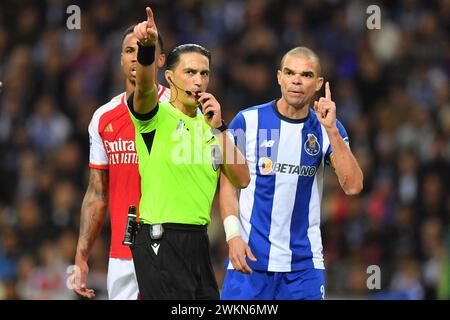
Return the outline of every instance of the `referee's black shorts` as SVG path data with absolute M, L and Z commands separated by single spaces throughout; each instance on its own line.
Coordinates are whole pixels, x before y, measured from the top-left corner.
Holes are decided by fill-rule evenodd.
M 139 289 L 142 299 L 178 299 L 182 300 L 193 299 L 197 300 L 206 299 L 219 299 L 219 292 L 211 262 L 209 242 L 206 226 L 165 223 L 163 238 L 154 241 L 150 237 L 150 225 L 143 224 L 138 233 L 132 251 L 133 258 Z

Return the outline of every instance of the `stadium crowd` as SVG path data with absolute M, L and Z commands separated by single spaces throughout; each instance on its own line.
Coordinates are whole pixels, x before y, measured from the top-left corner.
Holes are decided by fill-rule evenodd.
M 450 62 L 449 30 L 450 26 L 450 0 L 417 1 L 409 0 L 368 2 L 357 0 L 348 1 L 316 0 L 295 1 L 255 0 L 153 0 L 151 5 L 168 51 L 181 43 L 197 43 L 211 49 L 213 74 L 210 89 L 221 103 L 226 121 L 230 121 L 238 111 L 248 106 L 266 102 L 279 91 L 273 67 L 278 66 L 282 53 L 298 45 L 310 47 L 320 55 L 325 78 L 330 81 L 339 119 L 347 129 L 352 149 L 364 172 L 364 191 L 359 197 L 348 197 L 340 190 L 336 177 L 325 179 L 322 215 L 322 230 L 327 280 L 326 298 L 403 299 L 450 299 L 450 96 L 449 92 Z M 144 19 L 142 12 L 149 1 L 89 0 L 79 1 L 49 0 L 43 1 L 7 0 L 0 3 L 0 130 L 0 299 L 77 299 L 74 293 L 66 287 L 67 269 L 73 262 L 79 227 L 81 201 L 87 184 L 89 144 L 87 127 L 93 112 L 112 97 L 124 91 L 120 59 L 121 36 L 125 28 Z M 98 299 L 106 298 L 106 275 L 110 233 L 106 226 L 91 255 L 88 285 L 96 289 Z M 227 250 L 216 199 L 209 229 L 215 272 L 221 287 Z M 368 4 L 377 4 L 381 9 L 381 30 L 369 30 L 366 25 Z M 68 30 L 66 7 L 75 3 L 81 8 L 81 30 Z M 367 286 L 367 268 L 371 265 L 380 266 L 381 289 L 369 290 Z

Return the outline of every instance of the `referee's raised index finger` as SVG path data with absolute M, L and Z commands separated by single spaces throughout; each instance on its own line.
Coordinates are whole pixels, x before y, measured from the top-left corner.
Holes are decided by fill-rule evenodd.
M 153 20 L 153 13 L 150 7 L 146 7 L 147 20 L 148 22 L 152 22 Z
M 331 94 L 329 82 L 327 80 L 325 87 L 325 98 L 329 100 L 331 100 Z

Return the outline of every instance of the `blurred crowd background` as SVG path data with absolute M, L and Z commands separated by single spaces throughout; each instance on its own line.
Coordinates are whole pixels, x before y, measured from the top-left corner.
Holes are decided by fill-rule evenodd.
M 320 56 L 325 77 L 330 83 L 339 118 L 349 133 L 351 146 L 365 174 L 364 191 L 359 197 L 348 197 L 344 195 L 332 170 L 327 169 L 322 210 L 322 230 L 327 276 L 326 296 L 331 299 L 450 299 L 450 293 L 450 169 L 450 103 L 449 96 L 450 56 L 449 36 L 450 18 L 450 0 L 350 1 L 326 0 L 282 1 L 201 0 L 153 1 L 91 0 L 81 1 L 48 0 L 44 1 L 2 0 L 0 4 L 0 79 L 3 83 L 0 97 L 0 299 L 74 299 L 78 298 L 66 287 L 67 267 L 72 264 L 78 235 L 81 203 L 87 186 L 89 144 L 87 127 L 93 112 L 112 97 L 124 91 L 124 82 L 119 60 L 122 33 L 130 25 L 145 19 L 145 6 L 151 4 L 168 52 L 179 43 L 200 43 L 212 51 L 212 79 L 210 90 L 220 100 L 227 122 L 242 108 L 268 101 L 280 95 L 275 75 L 282 54 L 293 47 L 301 45 L 314 49 Z M 107 223 L 91 254 L 88 286 L 97 290 L 97 300 L 106 298 L 106 276 L 110 235 Z M 215 200 L 210 232 L 216 275 L 221 286 L 227 250 L 217 204 Z M 381 30 L 370 30 L 366 28 L 367 8 L 372 3 L 381 8 Z M 81 8 L 81 30 L 68 30 L 66 7 L 75 3 Z M 369 290 L 366 284 L 369 265 L 379 265 L 381 273 L 381 290 Z

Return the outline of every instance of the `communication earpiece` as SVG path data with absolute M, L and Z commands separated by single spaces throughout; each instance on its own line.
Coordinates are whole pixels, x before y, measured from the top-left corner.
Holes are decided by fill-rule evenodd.
M 185 92 L 187 95 L 196 97 L 197 99 L 197 94 L 201 92 L 202 91 L 193 92 L 189 90 L 186 90 L 181 88 L 175 84 L 170 76 L 168 76 L 168 80 L 178 89 Z M 210 120 L 213 116 L 213 111 L 212 113 L 211 111 L 207 113 L 206 115 Z

